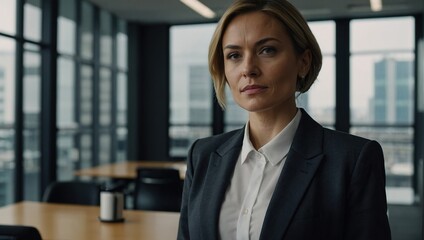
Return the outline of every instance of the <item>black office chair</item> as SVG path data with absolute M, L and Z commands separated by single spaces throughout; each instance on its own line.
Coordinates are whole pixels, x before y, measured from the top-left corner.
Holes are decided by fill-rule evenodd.
M 58 203 L 76 204 L 85 205 L 100 205 L 100 187 L 97 183 L 93 182 L 75 181 L 60 181 L 58 182 L 54 182 L 49 185 L 45 191 L 43 197 L 43 202 Z
M 182 194 L 183 182 L 180 178 L 179 171 L 171 168 L 146 168 L 142 167 L 137 169 L 137 176 L 134 191 L 134 208 L 142 210 L 170 211 L 175 212 L 179 212 L 180 210 Z
M 31 226 L 13 225 L 0 225 L 0 240 L 42 240 L 42 238 L 37 228 Z

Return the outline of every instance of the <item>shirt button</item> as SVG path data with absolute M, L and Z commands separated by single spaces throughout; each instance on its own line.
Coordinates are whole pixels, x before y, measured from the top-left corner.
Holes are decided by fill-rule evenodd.
M 246 207 L 243 211 L 243 215 L 247 215 L 248 213 L 248 209 Z

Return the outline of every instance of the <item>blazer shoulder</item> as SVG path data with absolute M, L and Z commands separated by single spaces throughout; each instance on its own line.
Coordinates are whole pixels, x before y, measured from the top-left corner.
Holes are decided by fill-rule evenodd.
M 326 128 L 322 128 L 324 129 L 324 146 L 325 146 L 336 149 L 350 149 L 360 151 L 367 145 L 373 146 L 377 148 L 381 148 L 380 144 L 377 141 L 356 135 L 339 131 Z
M 205 153 L 209 153 L 214 151 L 218 151 L 221 149 L 227 149 L 232 148 L 238 146 L 242 144 L 242 140 L 244 133 L 244 128 L 243 128 L 216 135 L 198 139 L 194 144 L 193 142 L 192 148 L 193 154 L 201 152 Z
M 370 139 L 364 138 L 364 137 L 348 133 L 330 129 L 323 127 L 324 131 L 324 135 L 325 135 L 328 137 L 335 138 L 342 141 L 359 142 L 364 142 L 371 141 Z

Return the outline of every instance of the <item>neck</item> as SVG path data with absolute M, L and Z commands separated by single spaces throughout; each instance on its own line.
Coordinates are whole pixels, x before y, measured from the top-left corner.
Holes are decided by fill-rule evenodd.
M 250 140 L 255 148 L 255 149 L 259 149 L 263 146 L 270 141 L 288 125 L 292 120 L 295 116 L 297 112 L 297 107 L 295 106 L 292 108 L 287 109 L 284 111 L 269 113 L 249 113 L 249 130 Z

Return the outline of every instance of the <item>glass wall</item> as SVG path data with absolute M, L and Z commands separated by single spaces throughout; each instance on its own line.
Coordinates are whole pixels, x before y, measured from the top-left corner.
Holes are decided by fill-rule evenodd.
M 351 54 L 351 76 L 350 87 L 351 104 L 350 108 L 352 125 L 351 132 L 368 138 L 375 139 L 381 143 L 385 156 L 388 201 L 392 203 L 411 203 L 415 200 L 412 185 L 414 146 L 414 80 L 415 50 L 414 17 L 396 17 L 394 18 L 364 19 L 351 21 L 351 44 L 350 48 Z
M 0 0 L 0 14 L 3 18 L 0 22 L 0 206 L 22 199 L 27 200 L 41 200 L 41 148 L 44 143 L 40 140 L 42 135 L 49 135 L 52 131 L 57 133 L 57 145 L 48 147 L 57 147 L 57 180 L 73 179 L 75 169 L 96 165 L 102 162 L 109 162 L 126 159 L 127 131 L 126 115 L 127 111 L 127 30 L 125 21 L 82 0 L 72 1 L 62 0 L 58 1 L 57 37 L 57 49 L 52 49 L 47 39 L 43 39 L 43 33 L 53 31 L 50 24 L 43 26 L 43 17 L 52 14 L 44 14 L 43 6 L 48 6 L 52 3 L 47 0 Z M 46 110 L 42 100 L 45 78 L 56 80 L 56 124 L 47 129 L 40 129 L 41 113 Z M 48 72 L 43 72 L 44 55 L 45 52 L 58 53 L 57 66 L 49 66 L 49 68 L 57 67 L 57 76 L 43 76 Z M 22 178 L 22 182 L 16 181 L 15 176 Z
M 207 59 L 209 42 L 216 24 L 202 24 L 196 25 L 172 26 L 170 32 L 170 62 L 171 66 L 170 73 L 170 129 L 169 127 L 170 146 L 169 155 L 172 157 L 185 157 L 188 149 L 195 139 L 208 136 L 212 134 L 212 103 L 213 99 L 212 90 L 213 86 L 209 73 Z
M 16 46 L 16 42 L 11 38 L 4 37 L 0 36 L 0 206 L 4 205 L 13 201 L 13 194 L 15 186 L 14 184 L 15 156 L 14 152 L 15 144 L 15 133 L 14 129 L 15 117 L 15 66 Z M 0 25 L 0 29 L 3 27 L 8 30 L 13 29 Z
M 58 149 L 58 179 L 63 180 L 74 179 L 73 172 L 78 169 L 95 165 L 108 163 L 126 159 L 126 150 L 127 124 L 126 120 L 127 54 L 127 42 L 126 23 L 103 10 L 96 8 L 88 2 L 79 2 L 60 0 L 58 24 L 58 37 L 58 48 L 60 56 L 58 60 L 57 93 L 57 115 L 58 137 L 57 145 Z M 99 26 L 99 31 L 95 31 L 95 26 Z
M 24 177 L 24 198 L 30 200 L 38 200 L 40 189 L 39 181 L 36 180 L 40 178 L 40 155 L 40 124 L 41 102 L 41 56 L 39 46 L 27 43 L 24 47 L 23 70 L 23 115 L 24 119 L 23 126 L 23 141 Z
M 323 57 L 323 61 L 322 68 L 317 79 L 311 87 L 309 91 L 304 94 L 301 94 L 298 98 L 298 106 L 302 107 L 318 122 L 328 127 L 334 127 L 335 121 L 335 77 L 335 69 L 336 65 L 335 56 L 336 53 L 335 48 L 336 44 L 335 29 L 335 21 L 318 21 L 316 22 L 309 22 L 309 25 L 319 44 Z

